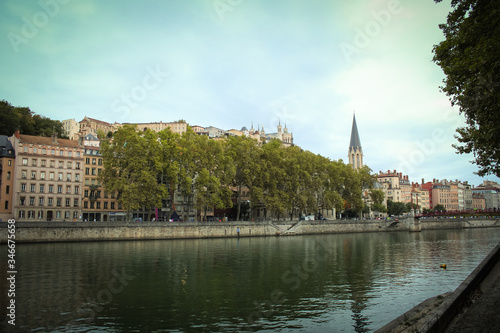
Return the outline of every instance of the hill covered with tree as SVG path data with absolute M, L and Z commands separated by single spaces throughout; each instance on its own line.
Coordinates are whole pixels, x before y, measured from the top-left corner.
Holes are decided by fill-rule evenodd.
M 2 100 L 0 103 L 0 135 L 4 135 L 11 136 L 17 130 L 19 130 L 21 134 L 39 136 L 50 136 L 55 132 L 62 138 L 67 138 L 64 133 L 62 123 L 57 120 L 53 120 L 47 117 L 36 114 L 27 107 L 16 107 L 11 105 L 8 101 Z

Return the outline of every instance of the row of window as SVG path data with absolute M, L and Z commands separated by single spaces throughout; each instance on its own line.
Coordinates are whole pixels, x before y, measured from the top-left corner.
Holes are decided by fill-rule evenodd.
M 22 206 L 38 206 L 42 207 L 46 205 L 50 207 L 50 206 L 54 206 L 54 197 L 48 197 L 46 198 L 43 196 L 38 197 L 38 202 L 36 202 L 36 199 L 33 195 L 27 198 L 24 196 L 20 196 L 19 205 Z M 59 207 L 63 207 L 63 198 L 55 198 L 55 206 Z M 71 198 L 64 198 L 64 207 L 71 207 Z M 73 207 L 79 207 L 79 198 L 73 198 Z
M 88 165 L 92 164 L 93 165 L 102 165 L 102 158 L 92 158 L 92 159 L 88 157 L 85 158 L 85 163 Z
M 58 172 L 57 175 L 57 180 L 55 177 L 56 173 L 51 171 L 52 172 L 48 172 L 48 180 L 53 181 L 55 180 L 60 181 L 66 180 L 67 181 L 73 181 L 73 173 L 67 172 L 66 174 L 66 178 L 64 178 L 64 173 L 62 172 Z M 33 170 L 29 172 L 30 179 L 36 180 L 38 175 L 37 171 Z M 40 171 L 39 174 L 40 180 L 45 180 L 47 175 L 47 171 Z M 21 170 L 21 179 L 28 179 L 28 171 L 26 170 Z M 76 182 L 80 182 L 80 174 L 78 173 L 74 175 L 74 181 Z
M 38 191 L 40 193 L 45 193 L 46 188 L 47 189 L 47 193 L 54 193 L 55 188 L 56 189 L 58 193 L 62 193 L 64 189 L 66 191 L 64 193 L 68 194 L 72 194 L 72 185 L 58 185 L 48 184 L 50 185 L 43 184 L 39 184 Z M 28 188 L 28 184 L 24 183 L 21 183 L 21 192 L 27 192 Z M 29 184 L 29 192 L 36 192 L 36 184 Z M 80 194 L 80 186 L 73 186 L 73 193 L 75 194 Z
M 84 201 L 83 204 L 83 208 L 86 209 L 101 209 L 101 202 L 99 201 L 93 202 L 95 201 Z M 117 208 L 114 208 L 116 207 L 115 202 L 110 202 L 109 204 L 106 200 L 104 203 L 103 201 L 103 209 L 109 209 L 113 210 Z M 120 210 L 123 208 L 122 207 L 121 203 L 118 203 L 117 207 L 119 207 L 116 209 Z
M 31 166 L 37 167 L 38 165 L 38 159 L 32 157 L 31 162 Z M 29 164 L 29 159 L 27 158 L 22 158 L 22 165 L 24 166 L 28 166 Z M 43 167 L 47 167 L 47 160 L 45 159 L 41 159 L 40 162 L 40 166 Z M 56 161 L 54 160 L 49 160 L 49 167 L 54 168 L 56 167 Z M 66 164 L 66 168 L 68 169 L 72 169 L 73 167 L 73 162 L 71 161 L 67 161 Z M 64 161 L 58 161 L 58 168 L 64 168 Z M 81 163 L 82 162 L 75 162 L 75 169 L 80 169 Z
M 18 213 L 18 218 L 21 219 L 45 219 L 54 218 L 54 216 L 44 216 L 44 211 L 42 210 L 34 211 L 36 210 L 29 210 L 27 211 L 23 210 L 19 210 Z M 62 212 L 60 211 L 56 211 L 55 214 L 55 219 L 62 219 L 62 216 L 64 216 L 64 219 L 70 219 L 70 215 L 73 219 L 77 219 L 80 217 L 78 211 L 73 211 L 71 215 L 71 212 L 72 211 L 66 211 Z
M 26 153 L 30 153 L 37 154 L 46 155 L 49 153 L 54 156 L 57 154 L 60 156 L 64 156 L 73 157 L 73 150 L 68 150 L 67 152 L 63 149 L 59 149 L 57 152 L 55 148 L 51 148 L 50 150 L 43 146 L 40 150 L 38 146 L 29 147 L 28 145 L 24 145 L 23 150 Z M 81 153 L 81 151 L 76 149 L 75 154 L 76 157 L 80 157 Z

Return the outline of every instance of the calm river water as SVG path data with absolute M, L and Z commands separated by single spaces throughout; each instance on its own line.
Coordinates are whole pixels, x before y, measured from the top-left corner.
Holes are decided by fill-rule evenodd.
M 231 332 L 238 331 L 285 332 L 366 332 L 375 330 L 426 299 L 455 289 L 500 241 L 500 228 L 483 229 L 382 233 L 372 233 L 256 238 L 144 241 L 32 244 L 16 244 L 16 331 L 47 332 Z M 0 304 L 3 312 L 7 307 L 6 246 L 1 245 L 2 261 Z M 0 331 L 6 331 L 10 327 L 2 315 Z M 447 264 L 447 270 L 440 269 L 440 264 Z

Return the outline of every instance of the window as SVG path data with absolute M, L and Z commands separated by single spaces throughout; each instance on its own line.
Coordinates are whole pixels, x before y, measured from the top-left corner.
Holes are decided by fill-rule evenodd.
M 90 204 L 90 209 L 94 209 L 95 208 L 94 201 L 91 201 Z
M 67 173 L 67 178 L 66 176 L 67 180 L 67 181 L 71 181 L 72 180 L 72 176 L 71 173 Z
M 79 200 L 80 199 L 76 198 L 74 200 L 74 207 L 78 207 L 79 205 Z
M 88 209 L 88 202 L 86 201 L 84 201 L 84 208 L 87 209 Z
M 21 173 L 21 177 L 22 179 L 26 179 L 27 177 L 27 171 L 26 170 L 22 170 Z
M 26 202 L 26 200 L 24 196 L 20 197 L 20 204 L 21 206 L 25 206 Z
M 90 158 L 86 157 L 88 158 L 85 158 L 85 162 L 86 164 L 90 164 Z
M 115 209 L 115 203 L 113 202 L 111 202 L 111 209 Z
M 101 205 L 101 203 L 99 202 L 96 203 L 96 208 L 98 209 L 102 208 L 100 207 Z
M 50 172 L 49 175 L 49 180 L 54 180 L 54 172 Z
M 26 190 L 26 185 L 27 184 L 23 183 L 21 185 L 21 192 L 25 192 Z
M 64 165 L 63 161 L 59 161 L 58 163 L 58 167 L 61 168 L 65 167 L 64 166 Z
M 80 158 L 80 151 L 78 151 L 76 153 L 78 158 L 79 156 Z
M 96 168 L 92 168 L 92 175 L 96 175 Z
M 80 169 L 80 162 L 76 162 L 75 164 L 75 168 L 78 169 Z
M 28 150 L 28 146 L 24 146 L 24 152 L 26 152 L 27 154 Z
M 55 155 L 55 149 L 51 149 L 51 155 Z
M 85 174 L 88 175 L 90 174 L 90 169 L 89 168 L 85 168 Z
M 70 215 L 70 212 L 69 211 L 65 211 L 65 219 L 69 219 Z
M 8 170 L 7 174 L 6 178 L 7 176 L 7 180 L 10 180 L 11 174 L 10 170 L 9 172 Z
M 48 190 L 49 193 L 53 193 L 53 190 L 54 186 L 53 185 L 49 185 Z
M 36 184 L 30 184 L 30 192 L 35 192 L 36 190 Z
M 28 159 L 27 158 L 23 158 L 22 160 L 22 164 L 23 166 L 27 166 L 28 164 Z
M 89 190 L 84 190 L 84 197 L 89 197 Z
M 44 215 L 42 210 L 38 211 L 38 217 L 39 219 L 43 219 L 43 215 Z
M 53 206 L 53 198 L 51 197 L 49 198 L 48 199 L 48 206 Z
M 97 192 L 97 198 L 100 198 L 101 196 L 101 192 L 99 189 Z
M 40 184 L 39 188 L 39 192 L 41 193 L 45 193 L 44 192 L 45 185 L 44 184 Z
M 67 198 L 65 200 L 65 205 L 66 207 L 70 207 L 70 200 L 71 199 Z
M 63 180 L 63 173 L 61 172 L 59 173 L 58 174 L 58 180 L 61 181 Z
M 96 165 L 96 158 L 92 158 L 92 165 Z
M 5 208 L 4 206 L 5 210 L 8 210 L 8 201 L 5 201 Z
M 108 201 L 104 202 L 104 209 L 108 209 L 108 202 L 106 202 Z
M 57 188 L 57 193 L 62 193 L 62 185 L 58 185 Z
M 44 206 L 44 197 L 39 197 L 39 206 Z
M 56 201 L 56 203 L 57 207 L 61 207 L 62 198 L 61 200 L 61 198 L 57 198 Z
M 55 166 L 55 160 L 50 160 L 50 167 L 54 168 Z
M 31 179 L 36 179 L 36 171 L 32 171 L 31 174 Z
M 60 157 L 61 156 L 64 156 L 64 150 L 61 149 L 59 152 Z
M 32 166 L 37 166 L 37 159 L 34 159 L 33 157 L 32 162 Z
M 8 160 L 8 166 L 11 166 L 12 165 L 12 161 L 10 160 Z
M 98 160 L 98 165 L 102 165 L 102 160 L 100 157 Z
M 28 218 L 30 219 L 34 219 L 35 217 L 35 211 L 31 210 L 29 211 L 28 212 Z
M 61 218 L 61 211 L 56 211 L 56 218 L 59 219 Z
M 70 169 L 72 168 L 72 162 L 67 162 L 67 168 Z
M 68 185 L 66 187 L 66 193 L 69 194 L 71 193 L 71 187 L 72 186 Z
M 37 153 L 37 147 L 33 147 L 33 153 Z
M 78 213 L 79 212 L 75 211 L 73 213 L 73 219 L 78 219 Z
M 72 152 L 70 149 L 68 152 L 68 156 L 71 157 L 72 157 Z
M 20 210 L 18 216 L 19 219 L 21 219 L 25 218 L 25 212 L 24 210 Z
M 75 174 L 75 181 L 78 182 L 80 181 L 80 174 Z
M 45 155 L 46 155 L 46 148 L 42 148 L 42 154 Z
M 35 197 L 30 197 L 29 200 L 29 204 L 30 206 L 34 206 L 35 202 Z
M 79 194 L 79 186 L 75 186 L 74 189 L 74 194 Z
M 10 187 L 8 184 L 6 187 L 6 194 L 9 194 L 10 188 Z
M 40 179 L 42 180 L 46 180 L 45 179 L 46 172 L 45 171 L 41 171 L 40 175 Z

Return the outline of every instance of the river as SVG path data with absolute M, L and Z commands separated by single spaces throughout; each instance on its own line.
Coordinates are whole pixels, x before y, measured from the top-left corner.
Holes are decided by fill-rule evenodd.
M 419 233 L 400 232 L 337 234 L 302 236 L 178 240 L 16 244 L 16 331 L 47 332 L 227 332 L 244 331 L 267 332 L 365 332 L 374 331 L 426 299 L 455 289 L 500 241 L 500 228 L 427 231 Z M 0 303 L 2 310 L 7 308 L 6 245 L 1 245 L 2 262 Z M 12 328 L 3 315 L 0 332 Z M 440 264 L 446 264 L 448 269 L 441 269 Z

